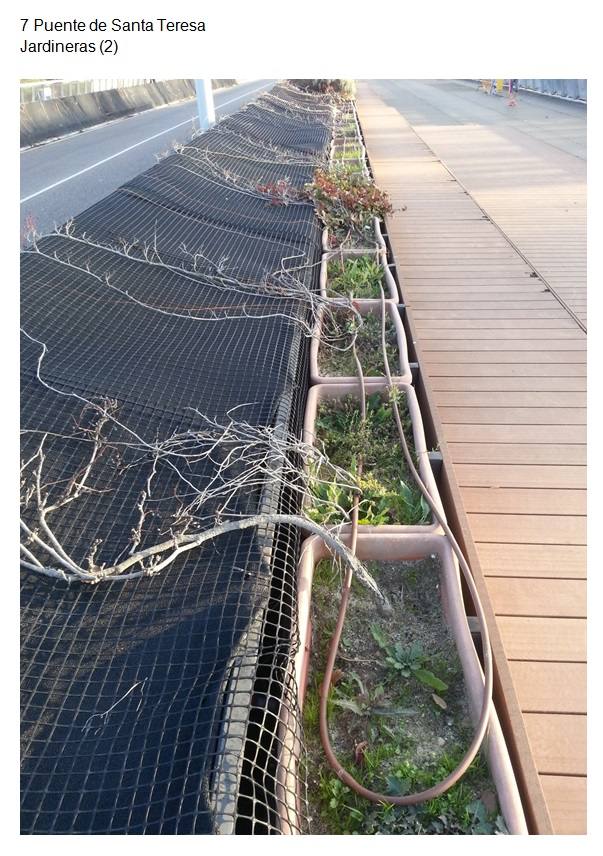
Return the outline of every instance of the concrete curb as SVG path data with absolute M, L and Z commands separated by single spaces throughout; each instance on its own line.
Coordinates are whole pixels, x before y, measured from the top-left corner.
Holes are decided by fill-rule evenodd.
M 194 81 L 190 79 L 161 80 L 137 86 L 21 104 L 20 111 L 20 147 L 32 146 L 53 138 L 80 131 L 98 124 L 164 105 L 195 97 Z M 216 89 L 235 84 L 235 79 L 212 80 L 212 87 Z

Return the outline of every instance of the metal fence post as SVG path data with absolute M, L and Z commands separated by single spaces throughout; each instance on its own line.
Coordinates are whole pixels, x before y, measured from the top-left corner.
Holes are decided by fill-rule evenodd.
M 207 130 L 215 124 L 215 112 L 213 94 L 211 79 L 200 79 L 195 81 L 199 122 L 199 129 L 203 131 Z

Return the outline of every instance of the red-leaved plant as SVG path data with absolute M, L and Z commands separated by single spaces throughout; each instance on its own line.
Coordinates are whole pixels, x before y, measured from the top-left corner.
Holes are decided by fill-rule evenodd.
M 292 185 L 289 179 L 281 179 L 274 182 L 256 185 L 256 190 L 268 197 L 271 205 L 287 205 L 291 202 L 299 199 L 300 195 L 300 191 Z
M 387 214 L 393 213 L 393 208 L 387 194 L 375 186 L 371 180 L 362 174 L 341 169 L 316 170 L 313 183 L 306 186 L 307 196 L 314 202 L 318 216 L 331 232 L 340 236 L 356 233 L 361 235 L 371 229 L 374 217 L 381 219 Z

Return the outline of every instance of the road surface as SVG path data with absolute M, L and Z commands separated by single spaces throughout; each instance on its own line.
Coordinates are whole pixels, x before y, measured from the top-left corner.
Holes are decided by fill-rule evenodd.
M 190 138 L 196 113 L 195 99 L 154 109 L 92 128 L 80 133 L 22 151 L 20 161 L 21 183 L 21 234 L 23 238 L 31 222 L 39 233 L 45 233 L 74 216 L 156 162 L 155 156 L 167 150 L 175 142 L 182 142 Z M 216 116 L 221 118 L 237 110 L 273 86 L 276 80 L 253 80 L 215 94 Z

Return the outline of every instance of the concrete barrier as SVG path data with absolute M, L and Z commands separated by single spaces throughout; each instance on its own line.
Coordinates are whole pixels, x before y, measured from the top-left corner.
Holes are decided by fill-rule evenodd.
M 163 105 L 195 97 L 194 81 L 190 79 L 175 79 L 158 81 L 128 88 L 107 90 L 92 93 L 20 104 L 20 142 L 22 147 L 38 144 L 46 140 L 82 130 L 101 123 Z M 236 79 L 219 79 L 211 81 L 214 89 L 236 84 Z

